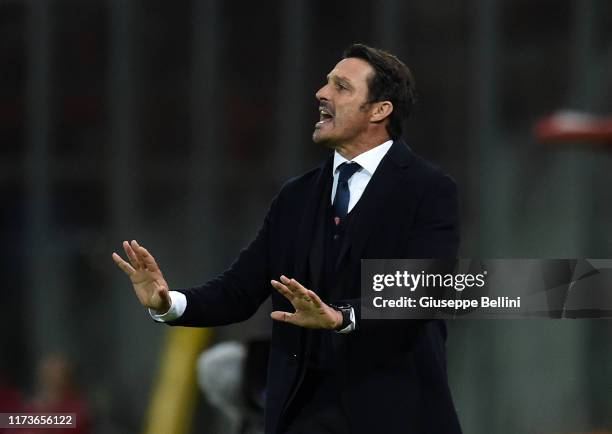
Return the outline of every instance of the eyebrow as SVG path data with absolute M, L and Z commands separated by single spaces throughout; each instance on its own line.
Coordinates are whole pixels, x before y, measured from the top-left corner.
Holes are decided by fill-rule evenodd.
M 328 81 L 330 81 L 341 82 L 345 84 L 349 87 L 353 88 L 353 87 L 349 79 L 345 77 L 334 75 L 331 74 L 331 73 L 326 76 L 326 77 Z

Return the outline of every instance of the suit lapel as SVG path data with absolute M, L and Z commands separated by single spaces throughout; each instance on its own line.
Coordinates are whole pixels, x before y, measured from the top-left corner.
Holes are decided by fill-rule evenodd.
M 321 167 L 310 188 L 304 202 L 299 204 L 304 207 L 301 220 L 300 218 L 298 240 L 296 247 L 296 279 L 301 279 L 311 285 L 316 284 L 322 271 L 323 263 L 324 235 L 322 225 L 324 221 L 325 207 L 330 199 L 331 191 L 331 172 L 333 157 L 329 157 Z
M 311 287 L 319 288 L 322 281 L 325 256 L 325 243 L 327 210 L 330 203 L 332 179 L 330 175 L 323 189 L 318 207 L 312 239 L 312 243 L 309 256 L 309 275 Z
M 408 146 L 402 141 L 395 141 L 387 153 L 383 158 L 355 207 L 356 214 L 350 220 L 336 264 L 336 268 L 338 268 L 348 252 L 352 250 L 355 256 L 361 256 L 376 220 L 381 218 L 380 212 L 386 202 L 391 199 L 391 195 L 395 186 L 404 174 L 404 170 L 412 161 L 413 155 Z

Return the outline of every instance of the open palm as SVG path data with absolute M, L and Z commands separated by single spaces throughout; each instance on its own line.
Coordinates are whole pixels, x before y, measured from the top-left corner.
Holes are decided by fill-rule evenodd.
M 317 329 L 336 329 L 342 322 L 342 318 L 341 313 L 324 303 L 315 292 L 306 288 L 294 279 L 290 279 L 282 274 L 280 281 L 272 280 L 271 285 L 290 302 L 296 311 L 292 313 L 280 311 L 275 311 L 271 313 L 272 319 L 293 324 L 301 327 Z
M 141 304 L 146 307 L 154 310 L 159 313 L 164 313 L 170 308 L 171 302 L 168 285 L 154 258 L 145 248 L 141 246 L 133 239 L 130 244 L 125 240 L 122 245 L 128 258 L 129 262 L 125 261 L 122 257 L 113 251 L 112 257 L 117 266 L 125 272 L 130 279 L 137 297 Z

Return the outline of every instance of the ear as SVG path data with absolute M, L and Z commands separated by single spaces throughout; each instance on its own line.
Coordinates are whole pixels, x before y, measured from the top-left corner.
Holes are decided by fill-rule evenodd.
M 382 101 L 380 102 L 376 102 L 374 105 L 370 120 L 377 123 L 382 121 L 388 117 L 392 113 L 393 109 L 393 104 L 389 101 Z

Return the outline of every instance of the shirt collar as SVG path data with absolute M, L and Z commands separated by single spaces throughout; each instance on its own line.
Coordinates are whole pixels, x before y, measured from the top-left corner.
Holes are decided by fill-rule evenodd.
M 362 166 L 363 170 L 367 172 L 371 176 L 373 175 L 379 164 L 390 148 L 393 143 L 392 139 L 385 142 L 371 149 L 356 156 L 352 161 L 357 163 Z M 340 154 L 339 152 L 335 151 L 334 154 L 333 169 L 332 174 L 336 173 L 338 166 L 343 163 L 349 161 Z

